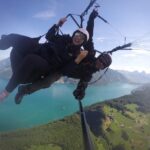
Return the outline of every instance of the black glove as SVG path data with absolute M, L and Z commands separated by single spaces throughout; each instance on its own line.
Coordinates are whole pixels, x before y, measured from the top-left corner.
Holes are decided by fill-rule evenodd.
M 95 18 L 99 15 L 98 14 L 97 10 L 94 9 L 91 14 L 91 17 Z
M 78 100 L 82 100 L 83 99 L 85 95 L 85 91 L 77 89 L 76 90 L 75 89 L 73 93 L 74 97 Z

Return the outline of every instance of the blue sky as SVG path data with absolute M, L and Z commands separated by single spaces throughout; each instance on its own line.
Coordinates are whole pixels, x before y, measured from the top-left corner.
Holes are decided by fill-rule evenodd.
M 94 38 L 95 48 L 101 51 L 109 50 L 115 47 L 124 43 L 124 36 L 126 36 L 128 42 L 136 40 L 137 42 L 133 44 L 134 51 L 120 51 L 113 54 L 113 62 L 110 68 L 116 69 L 127 70 L 134 71 L 134 70 L 150 72 L 150 17 L 150 10 L 149 8 L 150 4 L 150 0 L 97 0 L 101 7 L 99 9 L 99 14 L 111 23 L 111 27 L 97 18 L 95 22 Z M 11 0 L 0 0 L 0 35 L 5 34 L 13 33 L 17 33 L 33 37 L 41 35 L 47 32 L 48 29 L 55 23 L 57 23 L 60 18 L 65 16 L 69 13 L 81 14 L 86 7 L 90 0 L 75 0 L 77 1 L 69 0 Z M 71 33 L 77 28 L 74 24 L 71 19 L 69 19 L 62 28 L 63 33 Z M 0 60 L 9 57 L 10 50 L 5 51 L 0 51 Z M 93 10 L 91 9 L 86 17 L 85 16 L 84 26 L 86 26 L 86 23 L 89 13 Z

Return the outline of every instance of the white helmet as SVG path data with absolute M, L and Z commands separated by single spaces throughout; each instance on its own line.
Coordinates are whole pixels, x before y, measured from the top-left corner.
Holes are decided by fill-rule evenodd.
M 76 32 L 80 32 L 86 36 L 86 41 L 90 40 L 89 39 L 89 34 L 87 30 L 83 28 L 80 28 L 75 31 Z

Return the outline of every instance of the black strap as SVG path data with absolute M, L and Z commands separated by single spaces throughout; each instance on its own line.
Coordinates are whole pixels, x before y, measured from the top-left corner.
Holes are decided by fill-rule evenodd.
M 83 26 L 84 17 L 88 12 L 89 9 L 93 6 L 96 1 L 97 0 L 91 0 L 89 4 L 85 10 L 80 14 L 82 15 L 70 14 L 69 14 L 65 17 L 68 18 L 66 17 L 71 17 L 72 19 L 79 28 L 82 28 Z M 80 18 L 80 26 L 79 24 L 75 18 L 74 19 L 73 15 L 79 16 Z
M 107 67 L 102 75 L 101 75 L 94 81 L 89 83 L 89 85 L 91 85 L 95 83 L 101 79 L 106 73 L 107 72 L 109 67 Z

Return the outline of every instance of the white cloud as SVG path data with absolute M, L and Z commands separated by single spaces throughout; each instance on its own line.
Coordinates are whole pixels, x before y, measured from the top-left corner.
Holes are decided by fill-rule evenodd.
M 34 18 L 45 19 L 49 19 L 57 15 L 53 12 L 55 11 L 48 10 L 44 10 L 46 11 L 42 11 L 38 13 L 33 16 Z
M 136 57 L 138 55 L 134 54 L 125 54 L 122 56 L 127 57 Z
M 103 37 L 98 37 L 94 39 L 98 40 L 96 41 L 99 42 L 103 42 L 107 39 Z
M 132 52 L 136 53 L 134 54 L 139 54 L 150 55 L 150 50 L 146 49 L 138 48 L 135 49 L 134 48 Z
M 140 72 L 145 71 L 146 73 L 150 73 L 150 68 L 146 68 L 145 66 L 145 68 L 141 66 L 140 67 L 138 66 L 115 66 L 113 65 L 109 68 L 116 70 L 121 70 L 134 72 L 132 71 L 139 71 Z
M 135 48 L 133 46 L 131 51 L 127 51 L 130 52 L 121 56 L 127 57 L 131 57 L 144 56 L 142 57 L 146 56 L 150 56 L 150 49 L 139 48 Z
M 149 46 L 150 48 L 150 43 L 148 42 L 143 42 L 138 45 L 142 47 L 145 46 L 143 47 L 147 46 L 145 47 Z M 149 40 L 150 42 L 150 39 Z

